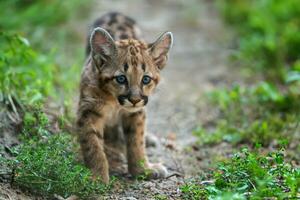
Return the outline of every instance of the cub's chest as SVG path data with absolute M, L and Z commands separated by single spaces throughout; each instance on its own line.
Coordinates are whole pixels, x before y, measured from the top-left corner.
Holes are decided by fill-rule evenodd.
M 114 126 L 120 122 L 121 118 L 120 106 L 119 106 L 114 103 L 109 103 L 111 104 L 106 104 L 102 109 L 102 113 L 105 113 L 104 120 L 104 126 L 106 127 L 110 127 Z

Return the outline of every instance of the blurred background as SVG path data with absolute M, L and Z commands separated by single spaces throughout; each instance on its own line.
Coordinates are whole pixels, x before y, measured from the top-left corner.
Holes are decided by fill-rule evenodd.
M 265 198 L 269 197 L 280 198 L 299 198 L 300 112 L 300 13 L 299 0 L 263 0 L 259 1 L 245 0 L 76 0 L 69 1 L 51 0 L 9 0 L 0 2 L 0 167 L 0 198 L 36 199 L 57 194 L 65 198 L 73 194 L 85 197 L 93 191 L 104 194 L 108 188 L 103 189 L 90 184 L 87 177 L 76 185 L 70 184 L 78 181 L 78 176 L 89 177 L 89 172 L 75 159 L 77 150 L 72 137 L 74 131 L 72 127 L 76 111 L 80 73 L 85 60 L 85 48 L 89 26 L 99 17 L 108 12 L 117 11 L 129 16 L 136 20 L 142 30 L 143 38 L 148 42 L 153 42 L 162 32 L 171 31 L 174 36 L 174 45 L 170 53 L 168 65 L 162 72 L 162 81 L 148 104 L 148 132 L 155 136 L 156 146 L 147 149 L 151 161 L 163 162 L 171 172 L 179 172 L 181 176 L 163 181 L 133 182 L 134 187 L 127 187 L 122 181 L 123 189 L 109 188 L 116 198 L 126 197 L 164 199 L 228 199 Z M 9 182 L 30 192 L 19 198 Z

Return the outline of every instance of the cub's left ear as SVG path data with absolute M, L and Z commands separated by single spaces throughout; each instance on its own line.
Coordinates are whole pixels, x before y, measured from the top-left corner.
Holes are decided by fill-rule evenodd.
M 173 42 L 173 36 L 171 32 L 165 32 L 151 45 L 150 46 L 150 54 L 151 54 L 156 65 L 160 70 L 163 69 L 166 64 L 168 57 L 168 53 L 172 46 Z

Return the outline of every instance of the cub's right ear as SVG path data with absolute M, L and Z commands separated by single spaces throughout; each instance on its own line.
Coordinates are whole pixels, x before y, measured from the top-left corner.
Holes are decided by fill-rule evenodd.
M 160 36 L 151 46 L 150 44 L 150 52 L 153 58 L 155 63 L 160 70 L 162 70 L 166 64 L 168 56 L 168 53 L 172 46 L 173 42 L 173 36 L 171 32 L 166 32 Z
M 117 49 L 113 39 L 111 36 L 105 29 L 99 27 L 94 29 L 92 33 L 90 38 L 90 42 L 92 57 L 94 61 L 97 66 L 97 68 L 100 68 L 104 62 L 115 58 L 117 54 Z

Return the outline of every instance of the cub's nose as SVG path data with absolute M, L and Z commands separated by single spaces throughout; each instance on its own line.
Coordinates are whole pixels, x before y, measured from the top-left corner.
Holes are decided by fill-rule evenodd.
M 141 101 L 141 99 L 136 97 L 131 97 L 130 96 L 129 101 L 134 105 Z

